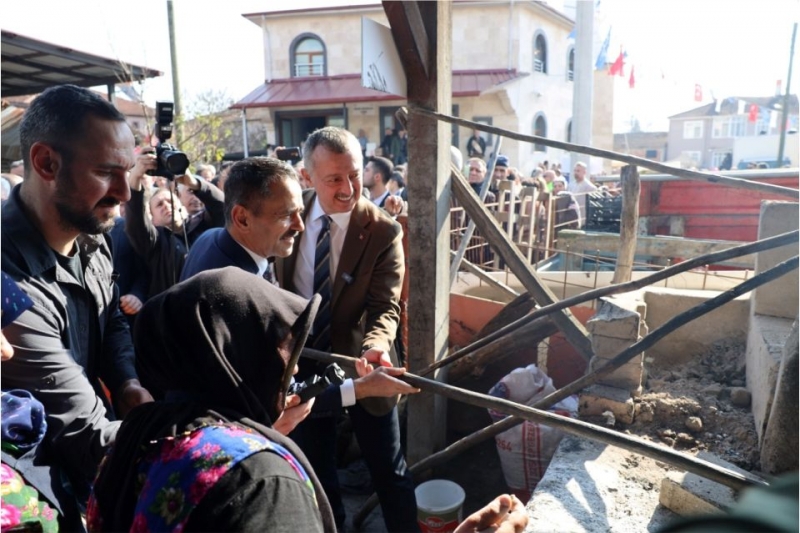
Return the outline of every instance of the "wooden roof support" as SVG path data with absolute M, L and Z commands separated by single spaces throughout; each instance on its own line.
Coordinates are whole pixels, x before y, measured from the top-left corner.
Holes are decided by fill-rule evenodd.
M 450 210 L 450 125 L 429 117 L 415 116 L 407 121 L 410 178 L 407 186 L 409 199 L 408 239 L 412 244 L 407 261 L 409 280 L 408 319 L 408 365 L 411 372 L 423 369 L 447 354 L 449 329 Z M 410 104 L 438 111 L 450 111 L 452 98 L 451 37 L 451 2 L 412 2 L 384 1 L 383 6 L 390 24 L 393 38 L 405 70 L 407 79 L 407 97 Z M 446 401 L 428 392 L 409 397 L 408 404 L 407 447 L 406 456 L 410 464 L 417 462 L 445 444 L 445 424 Z
M 549 305 L 558 301 L 552 292 L 539 278 L 530 262 L 526 259 L 478 198 L 458 168 L 451 164 L 452 182 L 452 189 L 459 202 L 495 251 L 500 256 L 539 305 Z M 553 314 L 553 319 L 568 341 L 588 362 L 592 358 L 593 352 L 587 331 L 567 308 Z

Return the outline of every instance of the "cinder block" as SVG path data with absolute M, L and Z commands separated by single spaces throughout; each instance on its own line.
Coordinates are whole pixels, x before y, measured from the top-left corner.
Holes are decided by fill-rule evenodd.
M 798 271 L 793 271 L 758 288 L 754 291 L 753 302 L 753 313 L 790 319 L 794 319 L 798 314 Z M 778 235 L 798 228 L 798 204 L 792 202 L 770 201 L 762 201 L 759 222 L 759 229 L 758 236 L 759 240 Z M 790 245 L 757 253 L 755 270 L 758 274 L 798 254 L 798 242 Z
M 631 392 L 639 389 L 641 385 L 643 374 L 643 355 L 640 354 L 617 369 L 610 374 L 601 378 L 597 383 L 631 391 Z M 608 363 L 610 359 L 594 356 L 590 362 L 590 370 L 592 371 Z
M 643 321 L 641 315 L 635 309 L 634 301 L 623 302 L 609 298 L 602 298 L 602 303 L 598 311 L 587 323 L 587 327 L 590 333 L 610 338 L 625 339 L 636 339 L 647 333 L 642 330 Z M 634 307 L 634 311 L 625 307 Z
M 587 388 L 580 394 L 579 401 L 579 417 L 598 417 L 602 416 L 604 412 L 609 411 L 613 413 L 616 420 L 626 424 L 632 424 L 634 416 L 634 403 L 629 391 L 614 387 L 596 384 Z
M 610 359 L 614 357 L 641 339 L 641 337 L 627 339 L 615 338 L 597 334 L 592 334 L 591 339 L 592 347 L 595 355 L 605 358 Z

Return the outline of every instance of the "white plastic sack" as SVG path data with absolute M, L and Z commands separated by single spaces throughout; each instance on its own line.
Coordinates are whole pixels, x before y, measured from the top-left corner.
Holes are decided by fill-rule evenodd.
M 495 437 L 497 448 L 506 482 L 515 493 L 526 501 L 544 474 L 563 435 L 563 431 L 530 421 L 525 422 Z M 534 364 L 516 369 L 502 379 L 489 391 L 489 395 L 530 406 L 556 390 L 550 378 Z M 575 394 L 559 402 L 547 410 L 560 415 L 576 418 L 578 409 L 578 399 Z M 490 409 L 489 413 L 494 423 L 507 417 L 507 415 Z

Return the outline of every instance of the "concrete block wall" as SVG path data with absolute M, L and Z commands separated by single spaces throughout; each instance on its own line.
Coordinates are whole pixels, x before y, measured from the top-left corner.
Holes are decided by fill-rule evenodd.
M 798 271 L 793 271 L 753 291 L 750 311 L 747 347 L 745 356 L 746 372 L 746 385 L 752 396 L 752 411 L 759 440 L 763 445 L 767 423 L 770 417 L 781 364 L 787 340 L 792 333 L 792 325 L 798 314 Z M 761 206 L 758 237 L 762 239 L 797 229 L 800 224 L 797 203 L 777 201 L 764 201 Z M 798 254 L 798 243 L 758 253 L 755 268 L 756 275 Z
M 748 320 L 750 304 L 750 294 L 743 295 L 711 312 L 688 323 L 661 339 L 647 351 L 647 358 L 655 368 L 669 368 L 684 364 L 695 354 L 702 353 L 716 342 L 736 340 L 746 341 L 747 336 Z M 644 290 L 643 298 L 648 308 L 647 323 L 651 331 L 661 326 L 673 317 L 694 307 L 720 294 L 720 291 L 707 291 L 649 287 Z
M 798 314 L 798 271 L 794 271 L 754 290 L 752 313 L 795 320 Z M 758 236 L 759 240 L 778 235 L 793 230 L 797 230 L 800 225 L 798 203 L 775 201 L 763 201 L 761 207 Z M 756 275 L 798 254 L 798 243 L 758 253 L 756 257 Z

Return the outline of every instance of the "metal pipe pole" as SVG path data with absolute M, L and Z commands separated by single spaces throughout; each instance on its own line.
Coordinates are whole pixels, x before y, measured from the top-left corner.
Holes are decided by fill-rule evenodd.
M 169 34 L 170 48 L 171 68 L 173 92 L 175 129 L 176 139 L 177 146 L 181 146 L 183 139 L 182 116 L 182 104 L 180 88 L 176 42 L 174 18 L 173 0 L 167 0 L 168 28 Z
M 786 122 L 789 113 L 790 91 L 794 53 L 798 24 L 794 22 L 790 51 L 789 66 L 785 93 L 783 99 L 780 129 L 779 149 L 777 163 L 778 168 L 783 167 L 783 161 L 787 127 Z

